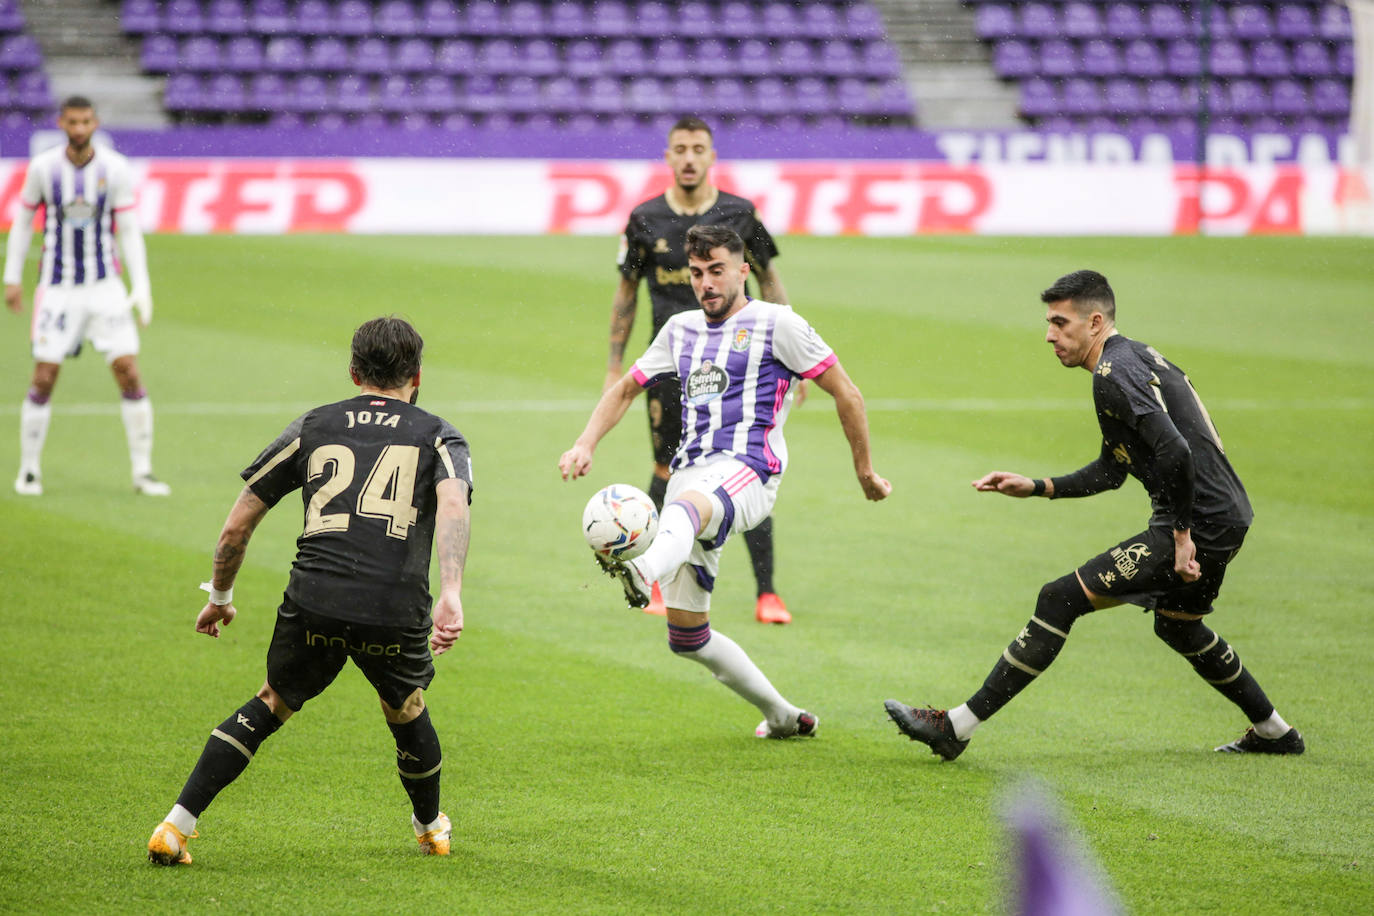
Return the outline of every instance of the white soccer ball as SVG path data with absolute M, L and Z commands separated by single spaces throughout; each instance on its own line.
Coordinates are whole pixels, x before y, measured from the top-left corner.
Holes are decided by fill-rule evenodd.
M 598 491 L 587 504 L 582 517 L 583 532 L 587 542 L 594 551 L 604 557 L 626 560 L 642 554 L 656 535 L 658 524 L 658 513 L 651 499 L 641 490 L 625 484 L 613 484 Z

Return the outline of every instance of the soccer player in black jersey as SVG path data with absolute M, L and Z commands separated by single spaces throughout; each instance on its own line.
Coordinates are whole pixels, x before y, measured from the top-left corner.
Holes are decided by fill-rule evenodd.
M 305 521 L 267 656 L 267 680 L 257 694 L 214 729 L 176 804 L 148 841 L 149 860 L 164 865 L 191 863 L 186 847 L 200 815 L 216 796 L 245 769 L 260 745 L 309 700 L 323 692 L 351 658 L 376 690 L 395 741 L 400 780 L 413 805 L 412 826 L 425 854 L 449 854 L 451 822 L 439 809 L 441 749 L 422 694 L 435 674 L 430 651 L 440 655 L 452 646 L 463 629 L 461 582 L 468 546 L 472 476 L 467 441 L 448 422 L 414 406 L 420 379 L 422 339 L 408 323 L 392 316 L 363 323 L 353 337 L 350 371 L 360 395 L 314 409 L 295 420 L 241 473 L 246 482 L 225 523 L 216 548 L 209 600 L 197 617 L 195 631 L 216 638 L 234 618 L 233 585 L 251 535 L 266 513 L 292 490 L 301 489 Z M 431 549 L 437 545 L 441 590 L 431 609 L 429 578 Z
M 1121 335 L 1115 328 L 1115 299 L 1106 277 L 1086 269 L 1063 276 L 1042 294 L 1049 325 L 1046 337 L 1063 365 L 1092 372 L 1094 402 L 1102 436 L 1101 452 L 1093 462 L 1066 476 L 1036 479 L 997 470 L 972 483 L 977 490 L 1017 497 L 1079 498 L 1120 487 L 1128 475 L 1137 478 L 1149 493 L 1154 510 L 1147 528 L 1042 588 L 1032 617 L 1003 653 L 981 688 L 963 705 L 950 710 L 912 708 L 895 700 L 886 701 L 887 712 L 905 735 L 929 745 L 935 754 L 950 761 L 963 752 L 974 729 L 1014 697 L 1054 661 L 1076 619 L 1091 612 L 1129 602 L 1153 612 L 1155 634 L 1188 661 L 1198 675 L 1241 709 L 1252 725 L 1240 739 L 1215 749 L 1224 752 L 1302 754 L 1305 745 L 1299 732 L 1284 721 L 1232 647 L 1203 622 L 1220 590 L 1226 569 L 1241 547 L 1253 515 L 1245 489 L 1228 461 L 1215 427 L 1186 374 L 1152 347 Z
M 687 230 L 698 224 L 725 224 L 745 240 L 745 256 L 753 276 L 757 277 L 760 299 L 787 305 L 787 295 L 773 260 L 779 253 L 773 238 L 757 217 L 752 201 L 715 189 L 708 176 L 716 158 L 710 126 L 696 117 L 685 117 L 676 122 L 669 132 L 665 158 L 673 173 L 675 183 L 662 194 L 643 202 L 632 211 L 622 240 L 618 260 L 621 278 L 614 297 L 610 326 L 610 349 L 604 389 L 618 383 L 624 375 L 623 356 L 634 323 L 640 279 L 646 281 L 652 306 L 652 330 L 655 337 L 672 315 L 700 307 L 690 284 L 685 239 Z M 670 463 L 680 443 L 682 418 L 679 381 L 672 378 L 647 390 L 646 397 L 655 466 L 648 493 L 661 511 L 670 473 Z M 791 615 L 774 589 L 773 526 L 771 517 L 745 535 L 757 584 L 756 619 L 766 623 L 790 623 Z M 648 611 L 663 614 L 662 601 L 656 596 Z M 798 405 L 805 394 L 804 386 L 797 391 Z

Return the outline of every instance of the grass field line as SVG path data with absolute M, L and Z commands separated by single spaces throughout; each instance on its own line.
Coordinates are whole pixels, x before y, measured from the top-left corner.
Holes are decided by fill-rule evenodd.
M 1092 407 L 1088 399 L 1046 398 L 1037 399 L 991 398 L 873 398 L 865 401 L 868 412 L 928 412 L 1013 413 L 1079 410 Z M 494 414 L 521 413 L 589 413 L 595 403 L 588 399 L 494 399 L 466 401 L 427 400 L 421 406 L 435 412 Z M 267 415 L 297 415 L 315 406 L 304 402 L 224 401 L 188 402 L 165 401 L 154 398 L 156 409 L 160 415 L 207 415 L 230 416 Z M 1300 399 L 1208 398 L 1209 408 L 1223 410 L 1318 410 L 1363 411 L 1374 409 L 1374 398 L 1345 397 Z M 56 412 L 69 415 L 111 415 L 118 412 L 117 400 L 112 397 L 109 401 L 65 403 L 56 398 L 53 403 Z M 0 415 L 15 416 L 19 414 L 19 404 L 0 405 Z

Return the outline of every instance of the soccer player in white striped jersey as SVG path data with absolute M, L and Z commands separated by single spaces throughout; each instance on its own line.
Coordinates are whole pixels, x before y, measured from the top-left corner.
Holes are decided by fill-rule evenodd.
M 165 497 L 171 489 L 152 475 L 153 411 L 138 369 L 139 335 L 130 307 L 145 327 L 152 318 L 152 300 L 145 245 L 135 210 L 135 189 L 128 160 L 111 149 L 91 142 L 99 123 L 91 101 L 74 95 L 62 103 L 57 124 L 67 136 L 67 144 L 36 155 L 29 165 L 21 194 L 22 205 L 9 234 L 3 278 L 6 306 L 15 314 L 23 311 L 22 276 L 36 210 L 44 208 L 43 256 L 34 301 L 31 341 L 35 364 L 31 385 L 21 407 L 21 463 L 14 487 L 20 495 L 42 495 L 41 457 L 51 415 L 50 400 L 64 359 L 78 354 L 85 340 L 104 356 L 118 386 L 136 493 Z M 127 273 L 130 285 L 127 292 L 120 273 Z M 122 249 L 122 260 L 116 252 L 116 240 Z
M 666 606 L 670 650 L 705 666 L 715 677 L 765 714 L 754 734 L 768 739 L 815 735 L 818 717 L 786 701 L 740 646 L 709 626 L 709 608 L 722 546 L 731 533 L 748 530 L 770 516 L 788 456 L 782 433 L 797 380 L 808 377 L 834 398 L 858 480 L 867 498 L 878 502 L 891 494 L 891 484 L 874 471 L 870 457 L 868 428 L 862 395 L 825 342 L 791 308 L 746 297 L 745 280 L 749 272 L 740 235 L 723 225 L 696 225 L 686 235 L 691 282 L 701 309 L 674 314 L 625 376 L 606 390 L 576 442 L 559 460 L 565 480 L 588 474 L 596 445 L 624 415 L 639 392 L 666 376 L 677 375 L 682 387 L 682 432 L 656 537 L 644 555 L 629 561 L 602 561 L 606 571 L 620 582 L 632 607 L 647 605 L 653 582 L 659 582 Z

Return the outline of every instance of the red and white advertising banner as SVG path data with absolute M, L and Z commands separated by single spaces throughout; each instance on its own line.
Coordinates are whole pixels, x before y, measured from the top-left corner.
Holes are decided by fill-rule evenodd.
M 1202 168 L 1191 164 L 966 164 L 906 161 L 748 161 L 717 165 L 712 175 L 718 186 L 753 199 L 765 224 L 777 234 L 897 236 L 944 233 L 1011 235 L 1329 234 L 1351 231 L 1346 214 L 1368 208 L 1369 190 L 1359 174 L 1337 166 L 1259 165 Z M 666 188 L 671 176 L 663 165 L 610 161 L 361 158 L 357 159 L 157 159 L 135 161 L 141 188 L 139 214 L 146 232 L 275 234 L 295 232 L 506 234 L 614 234 L 622 231 L 631 207 Z M 0 159 L 0 230 L 7 229 L 17 210 L 26 161 Z

